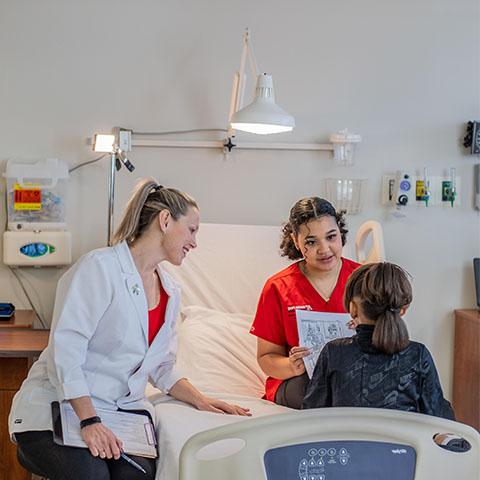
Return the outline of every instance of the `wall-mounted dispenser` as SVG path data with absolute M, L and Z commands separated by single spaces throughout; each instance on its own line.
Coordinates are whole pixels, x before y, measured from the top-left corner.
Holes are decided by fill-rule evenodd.
M 345 210 L 347 214 L 357 214 L 362 210 L 367 179 L 329 178 L 325 180 L 325 197 L 334 205 L 337 210 Z
M 69 176 L 67 163 L 55 159 L 45 159 L 33 163 L 8 161 L 5 174 L 7 189 L 7 200 L 8 230 L 4 234 L 3 256 L 4 264 L 12 266 L 56 266 L 67 265 L 71 263 L 71 235 L 66 229 L 65 215 L 66 185 Z
M 347 129 L 341 131 L 330 135 L 329 139 L 333 146 L 333 154 L 335 163 L 340 166 L 353 166 L 354 164 L 355 145 L 361 141 L 361 135 L 349 133 Z

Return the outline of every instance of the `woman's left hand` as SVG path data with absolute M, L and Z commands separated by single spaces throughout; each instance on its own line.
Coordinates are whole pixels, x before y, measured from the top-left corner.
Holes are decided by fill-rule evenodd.
M 251 416 L 250 409 L 242 407 L 234 404 L 230 404 L 224 401 L 203 396 L 200 400 L 196 405 L 197 409 L 204 411 L 208 411 L 217 413 L 226 414 L 245 416 Z
M 175 383 L 170 389 L 169 394 L 178 400 L 186 402 L 196 407 L 198 410 L 207 411 L 218 413 L 245 416 L 251 416 L 249 409 L 245 408 L 219 400 L 207 397 L 194 387 L 186 378 L 182 378 Z

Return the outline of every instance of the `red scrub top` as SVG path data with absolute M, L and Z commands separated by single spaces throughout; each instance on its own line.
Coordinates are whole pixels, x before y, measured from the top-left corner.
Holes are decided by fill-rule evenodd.
M 148 342 L 150 346 L 160 329 L 163 325 L 165 321 L 165 316 L 166 308 L 168 301 L 169 297 L 163 288 L 161 281 L 160 282 L 160 300 L 157 306 L 152 309 L 148 311 Z
M 308 280 L 299 267 L 299 261 L 293 264 L 268 279 L 264 287 L 258 303 L 256 314 L 250 332 L 254 335 L 275 344 L 282 346 L 287 346 L 287 350 L 299 344 L 299 340 L 295 310 L 300 309 L 322 312 L 345 313 L 343 302 L 344 291 L 347 280 L 350 274 L 361 265 L 348 259 L 342 258 L 342 265 L 337 282 L 329 300 L 325 301 Z M 278 388 L 283 381 L 269 376 L 266 382 L 266 389 L 265 398 L 273 402 Z

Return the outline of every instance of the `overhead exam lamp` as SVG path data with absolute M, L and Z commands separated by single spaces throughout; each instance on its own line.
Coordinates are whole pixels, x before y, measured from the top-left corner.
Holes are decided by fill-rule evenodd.
M 119 171 L 123 164 L 131 173 L 135 168 L 126 156 L 123 150 L 119 148 L 120 129 L 116 127 L 114 130 L 116 134 L 95 134 L 93 142 L 93 150 L 97 152 L 110 153 L 111 162 L 110 165 L 110 172 L 108 186 L 109 195 L 108 196 L 108 228 L 107 241 L 108 247 L 112 245 L 113 230 L 114 204 L 115 171 Z
M 274 94 L 272 77 L 266 73 L 259 74 L 250 38 L 250 32 L 247 27 L 243 35 L 243 43 L 240 66 L 234 77 L 230 106 L 228 130 L 223 129 L 200 129 L 152 133 L 136 132 L 118 127 L 113 127 L 114 135 L 98 134 L 94 137 L 94 151 L 111 153 L 111 167 L 109 181 L 108 245 L 110 245 L 113 234 L 113 219 L 114 197 L 115 167 L 118 171 L 123 164 L 131 173 L 135 168 L 125 155 L 133 146 L 142 147 L 189 148 L 221 148 L 225 154 L 230 152 L 233 147 L 251 149 L 317 150 L 325 150 L 334 151 L 334 158 L 337 163 L 343 165 L 353 165 L 354 144 L 361 140 L 361 136 L 349 134 L 345 131 L 332 135 L 330 144 L 310 143 L 259 143 L 247 142 L 239 146 L 235 145 L 232 141 L 236 130 L 263 135 L 291 131 L 295 126 L 295 119 L 276 104 Z M 188 133 L 198 131 L 216 131 L 227 132 L 227 138 L 222 141 L 181 141 L 146 139 L 132 140 L 132 135 L 155 136 Z M 257 80 L 254 101 L 244 108 L 243 102 L 246 80 L 245 67 L 248 58 L 252 74 Z
M 295 126 L 295 119 L 276 104 L 275 101 L 272 77 L 265 73 L 258 75 L 258 70 L 255 59 L 251 42 L 249 29 L 247 28 L 243 36 L 243 45 L 241 57 L 240 68 L 235 74 L 232 91 L 231 103 L 229 119 L 230 119 L 229 137 L 234 134 L 233 130 L 238 130 L 258 134 L 270 134 L 291 131 Z M 242 109 L 243 99 L 245 87 L 245 64 L 248 56 L 252 73 L 257 80 L 255 93 L 255 97 L 252 103 Z
M 269 143 L 243 142 L 239 145 L 232 143 L 236 130 L 259 134 L 265 134 L 291 131 L 295 126 L 295 119 L 276 104 L 274 95 L 272 77 L 265 73 L 257 75 L 258 70 L 254 55 L 248 27 L 243 34 L 243 43 L 240 66 L 234 77 L 228 121 L 228 129 L 220 128 L 207 129 L 203 128 L 183 130 L 152 132 L 141 132 L 115 127 L 117 143 L 122 152 L 129 152 L 132 147 L 187 148 L 206 148 L 221 149 L 225 155 L 234 148 L 239 149 L 264 149 L 271 150 L 316 151 L 320 150 L 333 151 L 335 160 L 338 165 L 352 165 L 355 144 L 361 141 L 361 136 L 342 131 L 332 135 L 329 143 L 287 143 L 273 142 Z M 199 132 L 215 132 L 213 131 L 226 132 L 228 137 L 223 140 L 188 140 L 184 141 L 144 138 L 139 137 L 151 137 Z M 248 60 L 250 65 L 252 74 L 257 80 L 255 97 L 252 103 L 243 108 L 243 100 L 246 81 L 245 67 Z M 110 140 L 111 146 L 115 140 Z M 132 136 L 138 137 L 132 140 Z

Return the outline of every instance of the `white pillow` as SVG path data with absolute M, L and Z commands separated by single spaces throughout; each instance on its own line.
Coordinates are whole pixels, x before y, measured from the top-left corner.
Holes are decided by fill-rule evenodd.
M 198 306 L 189 306 L 182 309 L 183 322 L 178 324 L 178 340 L 177 367 L 184 376 L 190 380 L 193 385 L 201 391 L 221 392 L 251 396 L 257 398 L 263 397 L 264 391 L 264 385 L 266 377 L 258 365 L 256 358 L 256 337 L 248 333 L 253 319 L 249 314 L 227 313 Z

